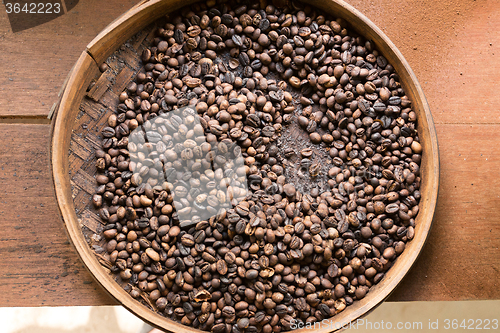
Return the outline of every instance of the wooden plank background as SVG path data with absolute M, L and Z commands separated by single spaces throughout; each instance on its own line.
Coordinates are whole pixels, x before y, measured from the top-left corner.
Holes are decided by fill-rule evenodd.
M 437 210 L 431 235 L 415 266 L 389 299 L 393 301 L 500 299 L 500 192 L 500 114 L 498 110 L 500 59 L 500 2 L 492 0 L 400 0 L 349 0 L 356 7 L 381 28 L 401 51 L 419 79 L 430 105 L 436 123 L 441 157 L 441 184 Z M 110 22 L 137 2 L 132 0 L 84 0 L 64 16 L 35 28 L 13 34 L 2 6 L 0 12 L 0 143 L 0 291 L 0 306 L 81 305 L 116 304 L 91 278 L 68 241 L 58 213 L 50 176 L 48 147 L 50 127 L 46 118 L 69 71 L 86 45 Z

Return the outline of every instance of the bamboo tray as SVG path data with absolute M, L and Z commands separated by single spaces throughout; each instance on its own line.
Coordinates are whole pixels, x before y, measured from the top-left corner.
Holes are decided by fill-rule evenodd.
M 122 305 L 147 322 L 162 329 L 183 333 L 199 331 L 166 318 L 148 308 L 145 303 L 135 300 L 116 283 L 105 261 L 93 251 L 100 240 L 95 236 L 102 228 L 101 221 L 91 207 L 90 202 L 95 189 L 95 163 L 94 150 L 100 146 L 98 135 L 118 103 L 118 96 L 141 68 L 140 55 L 143 48 L 148 46 L 152 40 L 155 20 L 180 7 L 196 2 L 192 0 L 144 0 L 112 23 L 95 38 L 83 52 L 71 71 L 60 93 L 60 100 L 54 106 L 50 116 L 52 121 L 51 161 L 53 179 L 60 212 L 68 234 L 82 261 L 99 284 Z M 331 319 L 339 325 L 323 325 L 317 331 L 323 333 L 332 331 L 359 318 L 375 308 L 393 291 L 410 269 L 420 253 L 430 230 L 437 200 L 439 180 L 439 158 L 436 132 L 429 107 L 417 79 L 400 52 L 384 33 L 360 12 L 341 0 L 310 0 L 304 1 L 348 22 L 360 34 L 373 41 L 379 51 L 394 67 L 419 119 L 418 130 L 423 150 L 421 169 L 422 174 L 420 212 L 417 217 L 414 239 L 408 243 L 404 252 L 396 261 L 380 283 L 372 287 L 366 296 Z M 101 74 L 99 67 L 105 61 L 109 68 Z M 303 333 L 307 330 L 303 329 L 296 333 Z

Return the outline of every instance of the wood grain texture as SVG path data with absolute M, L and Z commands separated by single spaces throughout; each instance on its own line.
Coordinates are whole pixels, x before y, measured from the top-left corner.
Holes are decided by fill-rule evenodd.
M 496 29 L 500 24 L 500 3 L 486 0 L 400 1 L 396 4 L 388 0 L 348 0 L 382 29 L 403 53 L 422 85 L 436 122 L 441 154 L 441 185 L 437 211 L 430 237 L 418 262 L 388 300 L 432 300 L 500 299 L 498 276 L 500 269 L 498 183 L 499 156 L 495 149 L 500 129 L 496 98 L 497 74 L 500 68 L 500 36 Z M 49 135 L 49 125 L 0 125 L 0 175 L 3 185 L 0 191 L 0 228 L 5 231 L 0 239 L 1 293 L 0 306 L 73 305 L 95 305 L 114 304 L 85 271 L 72 247 L 67 243 L 51 186 L 47 150 Z M 88 0 L 80 3 L 72 12 L 47 24 L 15 35 L 11 33 L 4 12 L 0 12 L 0 122 L 7 116 L 31 115 L 46 116 L 54 102 L 65 77 L 86 45 L 107 23 L 133 5 L 135 1 L 108 1 L 97 11 L 98 0 Z M 31 56 L 33 48 L 37 50 L 37 59 Z M 38 158 L 30 158 L 33 151 Z M 20 90 L 24 94 L 11 94 Z
M 57 206 L 51 185 L 48 150 L 50 125 L 43 125 L 0 124 L 0 141 L 4 143 L 0 147 L 0 181 L 3 185 L 0 189 L 0 228 L 2 232 L 0 236 L 0 289 L 1 297 L 0 306 L 31 306 L 116 304 L 101 289 L 89 274 L 81 262 L 67 239 L 63 225 L 58 217 Z
M 52 106 L 57 100 L 59 91 L 70 70 L 88 43 L 103 29 L 117 17 L 126 11 L 138 1 L 134 0 L 113 0 L 104 2 L 97 0 L 86 0 L 79 2 L 77 6 L 65 15 L 37 27 L 16 33 L 12 33 L 5 10 L 0 10 L 0 116 L 24 115 L 37 116 L 47 116 Z
M 498 191 L 500 181 L 498 168 L 500 164 L 500 151 L 491 147 L 497 147 L 500 143 L 500 124 L 437 124 L 436 128 L 440 147 L 441 163 L 441 174 L 440 193 L 433 228 L 422 253 L 416 264 L 389 300 L 409 301 L 417 299 L 422 300 L 455 300 L 500 299 L 500 281 L 498 277 L 500 270 L 500 197 Z M 439 295 L 437 298 L 430 295 Z

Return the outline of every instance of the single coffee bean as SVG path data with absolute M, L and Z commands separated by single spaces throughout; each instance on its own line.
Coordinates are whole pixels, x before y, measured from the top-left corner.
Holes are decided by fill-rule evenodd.
M 295 195 L 296 191 L 295 187 L 291 184 L 286 184 L 283 188 L 286 195 L 290 197 L 293 197 Z
M 228 269 L 227 265 L 225 261 L 221 259 L 217 261 L 217 270 L 219 273 L 219 274 L 223 275 L 227 274 L 228 270 Z

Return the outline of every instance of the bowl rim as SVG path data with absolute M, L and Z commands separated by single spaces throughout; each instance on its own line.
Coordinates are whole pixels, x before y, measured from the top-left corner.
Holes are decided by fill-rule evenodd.
M 50 148 L 52 176 L 60 215 L 64 223 L 66 231 L 79 256 L 92 276 L 105 291 L 130 311 L 152 325 L 172 331 L 184 333 L 202 331 L 181 324 L 152 311 L 134 299 L 119 286 L 101 265 L 85 240 L 76 214 L 72 196 L 67 157 L 72 130 L 72 124 L 82 100 L 85 89 L 91 75 L 98 73 L 97 65 L 103 62 L 125 41 L 147 25 L 169 12 L 185 5 L 197 2 L 192 0 L 182 1 L 143 0 L 114 21 L 100 33 L 85 49 L 71 71 L 61 91 L 62 95 L 53 115 Z M 421 87 L 415 75 L 401 53 L 383 32 L 363 14 L 342 0 L 311 0 L 303 2 L 326 11 L 336 17 L 341 17 L 361 35 L 374 41 L 379 52 L 385 56 L 398 74 L 407 95 L 411 95 L 413 104 L 417 107 L 419 136 L 424 148 L 421 169 L 424 176 L 422 182 L 422 197 L 419 205 L 420 211 L 416 221 L 417 227 L 414 239 L 407 244 L 407 248 L 394 264 L 380 283 L 372 287 L 366 297 L 356 302 L 345 310 L 330 319 L 334 322 L 347 325 L 354 322 L 374 309 L 389 296 L 410 270 L 421 252 L 430 230 L 436 206 L 439 186 L 439 157 L 437 137 L 430 109 Z M 322 333 L 331 332 L 343 328 L 335 326 L 331 323 L 319 327 L 316 331 Z M 296 333 L 305 333 L 307 329 L 298 329 Z M 174 7 L 168 3 L 175 3 Z

